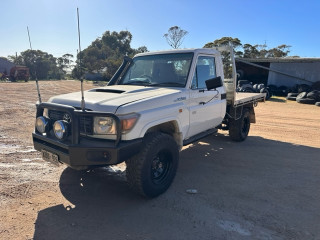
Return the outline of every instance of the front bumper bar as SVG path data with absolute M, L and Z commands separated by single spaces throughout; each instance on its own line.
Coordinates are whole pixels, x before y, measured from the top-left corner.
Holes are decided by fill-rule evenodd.
M 58 155 L 59 162 L 66 164 L 72 168 L 77 169 L 86 169 L 90 167 L 97 166 L 114 165 L 122 162 L 126 160 L 139 152 L 142 140 L 142 139 L 133 140 L 129 141 L 121 141 L 116 147 L 113 141 L 100 140 L 90 139 L 83 138 L 79 144 L 69 145 L 54 140 L 38 134 L 37 133 L 33 133 L 34 148 L 39 151 L 45 150 L 52 153 Z
M 60 163 L 66 164 L 72 168 L 77 169 L 85 169 L 91 166 L 114 165 L 122 162 L 139 152 L 142 140 L 143 139 L 139 139 L 128 141 L 121 141 L 121 126 L 120 119 L 114 114 L 110 113 L 91 111 L 82 111 L 70 106 L 52 103 L 42 103 L 37 106 L 37 112 L 36 117 L 43 116 L 44 109 L 62 111 L 68 114 L 70 118 L 71 126 L 70 137 L 66 140 L 60 141 L 50 134 L 44 135 L 38 132 L 36 128 L 33 136 L 34 148 L 39 151 L 45 150 L 46 151 L 57 155 Z M 86 137 L 80 136 L 80 118 L 83 116 L 92 116 L 111 117 L 115 120 L 116 126 L 116 132 L 117 132 L 115 140 L 97 139 L 85 136 Z

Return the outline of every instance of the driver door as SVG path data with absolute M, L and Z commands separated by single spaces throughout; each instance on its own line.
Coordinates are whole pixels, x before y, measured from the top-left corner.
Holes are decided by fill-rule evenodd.
M 222 107 L 221 94 L 219 94 L 223 92 L 223 87 L 220 87 L 215 90 L 208 91 L 206 87 L 205 81 L 209 79 L 217 77 L 216 71 L 215 56 L 198 56 L 196 67 L 195 66 L 191 88 L 189 91 L 189 96 L 190 96 L 188 105 L 189 111 L 189 117 L 190 123 L 188 132 L 187 137 L 193 136 L 197 134 L 213 128 L 219 125 L 223 119 L 222 112 Z

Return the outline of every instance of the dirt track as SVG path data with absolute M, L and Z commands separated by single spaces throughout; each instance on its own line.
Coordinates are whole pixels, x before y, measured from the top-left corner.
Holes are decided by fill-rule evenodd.
M 214 136 L 210 136 L 195 144 L 185 147 L 181 154 L 179 170 L 173 185 L 166 193 L 153 200 L 146 200 L 129 191 L 125 181 L 124 164 L 113 168 L 104 168 L 84 173 L 73 171 L 62 166 L 57 168 L 42 161 L 39 154 L 32 150 L 31 134 L 34 124 L 36 93 L 35 83 L 0 83 L 0 239 L 320 239 L 320 108 L 312 105 L 304 105 L 293 102 L 286 102 L 282 99 L 276 99 L 260 104 L 256 109 L 257 124 L 253 125 L 248 139 L 242 143 L 232 143 L 223 131 Z M 71 81 L 40 82 L 43 100 L 60 93 L 66 93 L 80 89 L 79 82 Z M 186 189 L 198 189 L 198 194 L 187 194 Z M 87 83 L 84 88 L 91 88 L 92 84 Z

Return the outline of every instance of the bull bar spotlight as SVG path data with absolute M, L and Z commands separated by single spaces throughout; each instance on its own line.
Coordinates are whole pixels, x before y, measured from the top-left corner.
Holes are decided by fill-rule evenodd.
M 49 119 L 45 117 L 41 116 L 36 119 L 36 123 L 35 123 L 37 131 L 41 133 L 42 134 L 48 132 L 50 129 L 50 119 Z
M 56 137 L 57 138 L 60 140 L 62 140 L 66 138 L 67 138 L 68 134 L 68 125 L 69 125 L 67 121 L 61 120 L 59 120 L 55 122 L 53 126 L 53 130 Z

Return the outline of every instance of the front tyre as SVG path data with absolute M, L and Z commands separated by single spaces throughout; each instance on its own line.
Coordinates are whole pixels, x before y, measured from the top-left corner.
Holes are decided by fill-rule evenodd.
M 170 186 L 176 174 L 179 160 L 179 147 L 173 138 L 169 135 L 157 132 L 147 134 L 144 139 L 142 148 L 139 154 L 126 161 L 127 166 L 126 173 L 128 183 L 134 191 L 144 196 L 152 198 L 164 193 Z
M 242 114 L 240 118 L 236 120 L 234 119 L 230 119 L 229 122 L 229 135 L 233 141 L 243 141 L 247 138 L 250 128 L 250 113 L 248 109 L 244 108 Z

